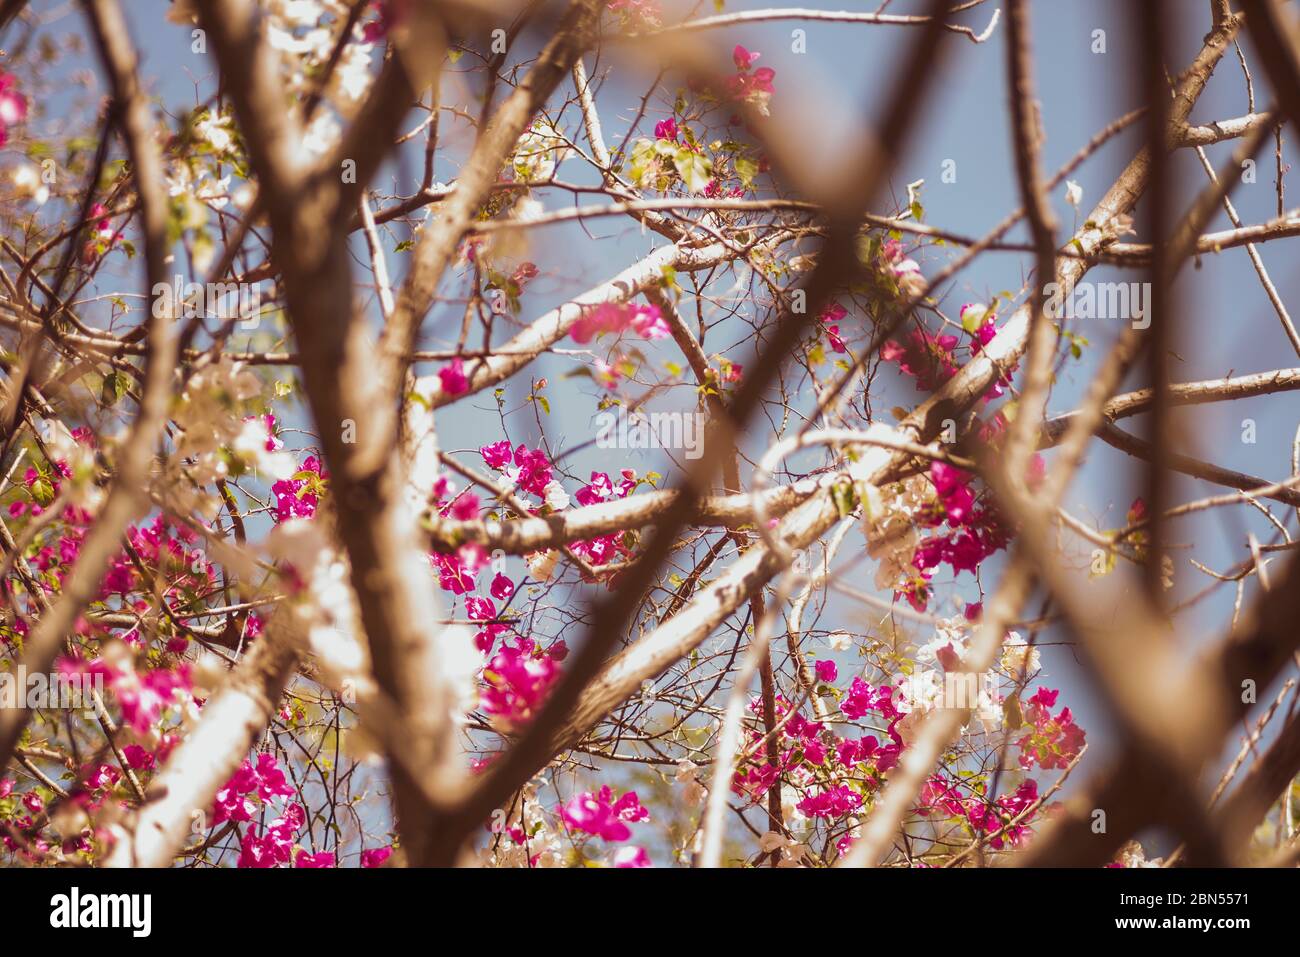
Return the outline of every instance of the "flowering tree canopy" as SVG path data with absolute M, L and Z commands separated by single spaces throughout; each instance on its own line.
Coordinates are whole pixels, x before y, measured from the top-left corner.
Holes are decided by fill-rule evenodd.
M 693 5 L 654 0 L 174 0 L 166 4 L 2 2 L 0 70 L 0 862 L 10 865 L 315 867 L 479 864 L 504 867 L 1142 865 L 1295 862 L 1300 481 L 1300 336 L 1264 256 L 1300 232 L 1285 198 L 1284 130 L 1300 126 L 1300 24 L 1275 0 L 1179 7 L 1155 0 L 1117 13 L 1135 51 L 1108 51 L 1105 28 L 1070 39 L 1123 89 L 1104 127 L 1078 135 L 1039 104 L 1064 27 L 1033 32 L 1028 0 L 920 3 L 880 12 Z M 996 128 L 947 157 L 925 127 L 969 70 Z M 845 31 L 887 36 L 894 59 L 855 63 L 869 84 L 817 91 L 804 64 L 849 68 Z M 963 169 L 998 170 L 1013 201 L 971 236 L 960 211 L 986 203 Z M 1205 340 L 1206 283 L 1232 286 L 1236 340 Z

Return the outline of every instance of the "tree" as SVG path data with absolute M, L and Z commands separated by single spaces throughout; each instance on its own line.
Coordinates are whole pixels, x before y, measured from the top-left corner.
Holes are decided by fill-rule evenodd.
M 1141 863 L 1153 827 L 1175 838 L 1167 863 L 1295 862 L 1293 782 L 1300 769 L 1293 669 L 1300 581 L 1289 512 L 1300 509 L 1300 432 L 1286 479 L 1262 478 L 1189 455 L 1181 409 L 1253 399 L 1285 416 L 1300 368 L 1182 381 L 1171 358 L 1195 349 L 1186 264 L 1210 271 L 1244 246 L 1274 313 L 1250 328 L 1300 355 L 1300 338 L 1258 249 L 1298 232 L 1284 205 L 1283 125 L 1300 123 L 1300 34 L 1273 0 L 1217 3 L 1196 56 L 1176 62 L 1171 5 L 1152 1 L 1131 12 L 1138 102 L 1048 175 L 1028 4 L 934 3 L 912 14 L 756 9 L 701 17 L 634 0 L 508 5 L 382 0 L 175 0 L 164 24 L 107 0 L 81 2 L 95 73 L 77 73 L 82 30 L 40 4 L 1 3 L 0 126 L 3 220 L 3 624 L 0 628 L 0 836 L 9 864 L 317 866 L 442 865 L 932 865 Z M 956 46 L 1003 59 L 1000 90 L 1020 206 L 979 239 L 931 222 L 909 166 Z M 755 25 L 801 56 L 819 21 L 897 36 L 900 65 L 872 81 L 873 127 L 849 133 L 836 175 L 795 127 L 781 97 L 798 82 L 728 35 Z M 1109 447 L 1141 461 L 1141 487 L 1119 528 L 1075 517 L 1065 498 Z M 1191 114 L 1222 58 L 1258 60 L 1245 116 L 1194 125 Z M 1024 287 L 952 306 L 957 275 L 1008 252 L 1024 262 Z M 1274 137 L 1276 216 L 1248 226 L 1231 201 Z M 1089 213 L 1073 175 L 1128 135 L 1139 147 Z M 1204 649 L 1189 641 L 1202 599 L 1235 588 L 1230 625 Z M 1093 694 L 1117 732 L 1093 761 L 1076 702 Z M 1255 522 L 1225 550 L 1197 523 L 1243 504 Z M 1053 645 L 1082 660 L 1095 692 L 1044 667 Z M 1177 474 L 1233 491 L 1187 497 Z M 1194 156 L 1208 181 L 1190 190 L 1177 170 Z M 1116 424 L 1142 415 L 1146 438 Z M 105 97 L 78 104 L 75 82 Z

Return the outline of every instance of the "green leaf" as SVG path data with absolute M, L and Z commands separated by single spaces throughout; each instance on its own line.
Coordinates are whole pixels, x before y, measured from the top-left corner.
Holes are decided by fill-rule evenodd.
M 747 188 L 751 188 L 759 169 L 759 165 L 757 161 L 743 156 L 737 156 L 733 162 L 736 173 L 743 185 Z
M 674 165 L 688 190 L 693 193 L 701 192 L 708 184 L 712 176 L 712 164 L 709 159 L 697 153 L 684 149 L 680 149 L 675 154 L 673 158 Z
M 857 504 L 856 494 L 851 483 L 845 482 L 832 486 L 831 494 L 840 516 L 845 517 L 853 512 Z
M 101 400 L 105 405 L 112 406 L 126 394 L 128 387 L 125 377 L 114 371 L 104 377 L 101 392 Z

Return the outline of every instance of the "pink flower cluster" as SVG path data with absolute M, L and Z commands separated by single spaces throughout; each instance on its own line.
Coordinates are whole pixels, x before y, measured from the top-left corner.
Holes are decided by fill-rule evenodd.
M 1075 723 L 1069 707 L 1063 707 L 1054 717 L 1050 710 L 1056 703 L 1060 690 L 1048 689 L 1040 686 L 1024 708 L 1024 716 L 1034 729 L 1018 741 L 1017 746 L 1021 749 L 1020 766 L 1027 769 L 1035 764 L 1044 769 L 1065 769 L 1081 750 L 1086 742 L 1086 732 Z
M 938 530 L 945 522 L 948 528 L 924 539 L 914 551 L 912 562 L 918 573 L 900 591 L 919 612 L 926 609 L 929 598 L 929 582 L 935 568 L 944 563 L 951 567 L 954 574 L 964 571 L 975 573 L 984 560 L 1007 546 L 1011 533 L 993 504 L 977 504 L 976 493 L 971 489 L 972 474 L 942 462 L 932 462 L 929 475 L 936 492 L 935 500 L 917 517 L 918 525 Z
M 850 685 L 849 692 L 841 704 L 841 712 L 851 720 L 860 720 L 870 713 L 876 714 L 888 722 L 887 729 L 891 744 L 876 748 L 876 738 L 869 737 L 858 743 L 861 751 L 868 743 L 871 749 L 857 759 L 873 757 L 876 770 L 883 775 L 897 765 L 901 753 L 905 745 L 896 727 L 905 715 L 897 708 L 894 697 L 896 689 L 883 685 L 875 687 L 860 676 L 855 676 Z
M 282 522 L 294 518 L 314 518 L 319 499 L 330 476 L 315 456 L 309 456 L 302 463 L 296 477 L 277 481 L 270 486 L 276 501 L 275 521 Z
M 937 774 L 928 779 L 921 792 L 917 813 L 923 816 L 939 816 L 947 818 L 965 818 L 975 832 L 981 834 L 997 834 L 988 843 L 992 848 L 1000 850 L 1006 845 L 1019 846 L 1034 815 L 1029 815 L 1004 831 L 997 833 L 1031 806 L 1038 798 L 1037 783 L 1032 779 L 1025 779 L 1013 793 L 1000 796 L 991 803 L 978 795 L 964 796 L 957 784 Z
M 590 792 L 579 794 L 557 809 L 561 818 L 569 829 L 584 832 L 611 842 L 620 842 L 628 840 L 632 833 L 626 824 L 648 820 L 650 811 L 640 804 L 636 791 L 630 791 L 616 799 L 611 788 L 607 784 L 594 794 Z
M 649 812 L 640 802 L 636 791 L 629 791 L 616 799 L 612 789 L 607 785 L 601 787 L 597 793 L 583 792 L 557 808 L 559 816 L 569 830 L 589 834 L 611 843 L 621 843 L 632 837 L 628 824 L 649 820 Z M 650 867 L 650 861 L 644 850 L 638 847 L 620 848 L 614 859 L 615 866 L 622 868 Z
M 876 738 L 870 735 L 857 739 L 836 736 L 821 722 L 811 722 L 796 712 L 786 720 L 780 731 L 777 766 L 755 760 L 738 769 L 732 778 L 732 791 L 756 800 L 762 797 L 782 774 L 793 775 L 795 780 L 808 778 L 813 769 L 837 770 L 840 774 L 859 780 L 863 779 L 859 766 L 869 762 L 879 776 L 896 766 L 903 744 L 890 723 L 891 744 L 882 748 Z M 796 807 L 810 817 L 842 817 L 863 806 L 861 792 L 851 786 L 837 785 L 807 794 Z M 860 678 L 855 678 L 845 710 L 859 717 L 871 710 L 887 715 L 894 724 L 902 717 L 893 707 L 889 692 L 883 688 L 879 694 Z M 765 734 L 757 729 L 749 732 L 749 750 L 759 753 Z M 789 710 L 789 703 L 782 697 L 776 700 L 776 716 L 781 720 Z M 761 716 L 763 712 L 761 698 L 751 702 L 750 709 Z
M 883 360 L 897 363 L 901 373 L 915 378 L 917 391 L 933 392 L 954 376 L 959 368 L 956 351 L 961 339 L 953 334 L 934 335 L 921 327 L 910 331 L 904 343 L 889 339 L 882 347 L 880 353 Z M 968 354 L 977 356 L 996 335 L 998 330 L 991 311 L 983 313 L 982 321 L 969 333 Z M 982 398 L 987 402 L 1004 394 L 1004 386 L 1011 384 L 1008 369 L 993 382 Z M 961 310 L 963 315 L 973 310 L 984 310 L 982 306 L 967 303 Z
M 156 668 L 140 673 L 130 668 L 115 668 L 102 659 L 87 662 L 71 658 L 62 658 L 58 663 L 59 672 L 66 677 L 81 676 L 100 679 L 105 687 L 113 691 L 119 705 L 123 721 L 141 736 L 147 735 L 159 720 L 164 709 L 175 700 L 176 692 L 188 693 L 192 686 L 189 663 L 181 662 L 174 668 Z
M 622 471 L 622 480 L 616 486 L 605 472 L 590 472 L 590 482 L 575 493 L 575 498 L 578 503 L 585 506 L 626 498 L 638 485 L 634 471 L 628 469 Z M 572 543 L 570 547 L 574 553 L 582 556 L 594 567 L 600 567 L 631 555 L 631 550 L 625 545 L 623 533 L 614 533 Z
M 570 335 L 576 342 L 584 344 L 604 333 L 618 334 L 630 329 L 643 338 L 652 340 L 670 337 L 671 331 L 656 305 L 646 304 L 628 304 L 602 303 L 585 311 L 571 326 Z
M 752 104 L 763 114 L 767 114 L 769 101 L 774 93 L 773 80 L 776 72 L 767 66 L 751 71 L 753 65 L 760 57 L 759 53 L 750 51 L 738 43 L 733 51 L 733 61 L 737 71 L 727 82 L 727 92 L 734 101 Z
M 522 443 L 512 451 L 508 440 L 502 440 L 483 447 L 479 450 L 486 464 L 495 470 L 504 472 L 507 478 L 513 479 L 516 489 L 544 499 L 546 487 L 553 479 L 552 465 L 542 449 L 530 450 Z
M 305 823 L 305 814 L 302 806 L 292 802 L 286 809 L 284 815 L 271 821 L 260 835 L 254 823 L 244 830 L 241 842 L 241 851 L 237 864 L 239 868 L 270 868 L 290 862 L 295 836 Z M 329 866 L 320 864 L 305 865 L 300 862 L 297 866 Z
M 484 687 L 481 693 L 481 706 L 485 712 L 497 718 L 504 727 L 511 729 L 520 727 L 533 719 L 559 674 L 557 662 L 553 656 L 542 651 L 539 645 L 531 639 L 519 637 L 503 644 L 483 671 Z
M 847 353 L 847 347 L 840 333 L 839 322 L 843 321 L 847 314 L 845 307 L 837 303 L 830 303 L 817 319 L 824 325 L 828 340 L 833 351 L 837 353 Z
M 838 820 L 859 810 L 864 803 L 861 795 L 845 784 L 840 784 L 809 795 L 795 805 L 805 816 Z
M 213 811 L 215 826 L 230 820 L 238 822 L 250 821 L 259 808 L 250 796 L 255 795 L 266 803 L 275 797 L 291 797 L 296 793 L 279 766 L 275 755 L 264 752 L 257 755 L 256 765 L 245 759 L 238 771 L 216 794 Z

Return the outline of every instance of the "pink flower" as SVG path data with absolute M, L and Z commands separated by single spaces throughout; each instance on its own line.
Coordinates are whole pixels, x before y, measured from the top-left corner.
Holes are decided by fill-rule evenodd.
M 514 451 L 514 463 L 519 471 L 515 477 L 517 486 L 520 490 L 544 499 L 546 486 L 551 482 L 553 476 L 551 464 L 542 449 L 530 450 L 521 443 Z
M 816 676 L 819 681 L 829 684 L 835 682 L 838 676 L 838 669 L 836 663 L 832 660 L 818 660 L 815 665 Z
M 493 597 L 500 601 L 504 601 L 508 600 L 515 590 L 515 586 L 511 579 L 503 574 L 497 574 L 494 578 L 490 586 L 490 592 Z
M 656 139 L 662 139 L 676 141 L 679 134 L 679 128 L 674 118 L 670 117 L 657 123 L 654 130 Z
M 361 855 L 361 866 L 364 868 L 377 868 L 382 866 L 389 858 L 392 854 L 393 850 L 391 846 L 362 850 Z
M 575 830 L 598 836 L 607 841 L 620 842 L 628 839 L 631 833 L 625 822 L 637 822 L 647 820 L 650 812 L 640 804 L 637 793 L 631 790 L 615 801 L 612 789 L 604 785 L 597 793 L 585 792 L 576 796 L 557 809 L 563 822 L 571 830 Z
M 453 518 L 460 521 L 471 521 L 477 519 L 481 508 L 479 496 L 469 492 L 464 492 L 455 499 L 450 508 L 450 512 Z
M 738 72 L 727 80 L 727 90 L 733 100 L 751 103 L 761 113 L 767 116 L 769 99 L 774 92 L 772 82 L 776 71 L 766 67 L 749 72 L 753 64 L 761 56 L 756 52 L 752 52 L 738 44 L 733 51 L 733 60 Z
M 214 824 L 219 825 L 228 820 L 239 822 L 250 821 L 257 808 L 256 804 L 251 800 L 241 795 L 236 788 L 229 785 L 217 791 L 214 801 Z
M 97 765 L 89 765 L 83 770 L 84 782 L 91 790 L 111 789 L 121 777 L 121 773 L 117 768 L 105 763 Z
M 630 328 L 641 337 L 650 340 L 670 337 L 671 331 L 656 306 L 645 304 L 625 304 L 601 303 L 583 313 L 570 329 L 570 335 L 576 342 L 584 344 L 604 333 L 620 333 Z
M 1037 783 L 1032 779 L 1026 779 L 1013 794 L 1001 796 L 992 804 L 973 801 L 965 814 L 975 831 L 986 833 L 997 832 L 1027 810 L 1037 800 Z M 1002 849 L 1006 843 L 1017 846 L 1021 843 L 1024 831 L 1032 816 L 1028 816 L 988 841 L 990 846 L 996 849 Z
M 511 463 L 512 447 L 509 440 L 502 440 L 479 449 L 480 454 L 489 467 L 499 471 L 504 469 Z
M 25 97 L 16 90 L 16 82 L 13 76 L 0 71 L 0 146 L 4 146 L 8 139 L 8 126 L 25 121 L 27 114 L 27 103 Z
M 879 747 L 877 739 L 873 736 L 867 736 L 858 740 L 846 739 L 839 739 L 835 744 L 837 758 L 840 764 L 846 767 L 850 767 L 871 757 Z
M 843 714 L 852 720 L 857 720 L 872 711 L 887 719 L 900 717 L 893 701 L 893 689 L 883 686 L 877 689 L 860 677 L 854 677 L 848 695 L 841 706 Z
M 336 866 L 335 853 L 326 851 L 312 855 L 300 849 L 295 861 L 294 868 L 331 868 Z
M 147 672 L 142 676 L 134 672 L 118 673 L 107 677 L 108 684 L 114 691 L 121 709 L 123 719 L 139 734 L 145 735 L 159 719 L 164 708 L 171 703 L 177 691 L 188 692 L 191 686 L 188 665 L 181 664 L 175 670 L 157 669 Z
M 737 44 L 733 51 L 733 60 L 738 70 L 743 71 L 748 71 L 754 62 L 760 58 L 761 54 L 747 50 L 743 45 Z
M 842 818 L 862 807 L 863 803 L 862 796 L 846 785 L 842 784 L 806 797 L 795 805 L 805 816 L 833 819 Z
M 939 812 L 946 817 L 959 817 L 964 815 L 965 809 L 960 792 L 955 785 L 948 782 L 940 775 L 936 774 L 927 780 L 920 793 L 917 813 L 926 816 Z
M 518 638 L 512 643 L 503 644 L 483 672 L 485 686 L 481 695 L 481 704 L 485 712 L 496 717 L 508 728 L 516 728 L 532 720 L 558 676 L 558 667 L 552 657 L 542 654 L 536 643 L 530 639 Z
M 469 381 L 464 372 L 463 362 L 458 356 L 447 366 L 438 371 L 442 391 L 449 396 L 456 396 L 466 393 L 469 388 Z
M 315 456 L 310 456 L 302 462 L 298 474 L 311 473 L 316 476 L 316 480 L 305 478 L 294 478 L 278 481 L 272 484 L 271 490 L 276 499 L 276 522 L 282 522 L 294 518 L 313 518 L 318 505 L 318 496 L 315 491 L 329 476 Z
M 468 617 L 472 620 L 483 621 L 496 617 L 496 609 L 494 603 L 489 599 L 478 596 L 472 596 L 466 598 L 466 606 Z
M 1033 729 L 1016 743 L 1021 750 L 1019 762 L 1022 768 L 1028 769 L 1036 764 L 1043 769 L 1065 769 L 1086 744 L 1086 734 L 1074 721 L 1071 710 L 1066 706 L 1053 717 L 1050 710 L 1056 703 L 1060 691 L 1040 687 L 1024 708 L 1024 716 Z

